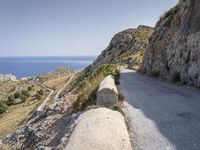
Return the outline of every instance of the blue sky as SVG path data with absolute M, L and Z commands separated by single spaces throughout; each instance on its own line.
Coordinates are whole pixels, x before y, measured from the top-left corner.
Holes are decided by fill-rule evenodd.
M 177 3 L 178 0 L 0 0 L 0 56 L 59 56 L 82 55 L 98 55 L 102 50 L 106 48 L 114 34 L 128 28 L 134 28 L 141 24 L 154 26 L 162 14 Z

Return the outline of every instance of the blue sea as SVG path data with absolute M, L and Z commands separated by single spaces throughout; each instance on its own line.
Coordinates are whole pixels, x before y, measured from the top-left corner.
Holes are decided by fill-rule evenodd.
M 0 57 L 0 74 L 12 74 L 16 76 L 19 79 L 23 77 L 34 77 L 38 75 L 52 71 L 60 67 L 68 67 L 77 71 L 80 70 L 85 67 L 92 63 L 93 61 L 96 57 L 94 56 L 67 56 L 65 57 Z

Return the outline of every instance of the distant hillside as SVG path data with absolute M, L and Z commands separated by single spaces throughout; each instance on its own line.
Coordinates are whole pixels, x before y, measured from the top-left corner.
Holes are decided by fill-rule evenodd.
M 59 68 L 54 71 L 44 74 L 38 76 L 37 79 L 38 79 L 43 82 L 46 81 L 58 78 L 69 76 L 71 76 L 75 71 L 69 68 L 66 68 L 62 67 L 60 68 Z

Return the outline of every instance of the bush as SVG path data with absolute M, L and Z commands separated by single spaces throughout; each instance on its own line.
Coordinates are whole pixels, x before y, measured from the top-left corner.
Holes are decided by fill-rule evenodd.
M 164 18 L 165 19 L 171 16 L 175 16 L 173 15 L 177 14 L 178 10 L 178 6 L 176 6 L 172 8 L 167 12 L 165 13 Z
M 25 95 L 26 97 L 30 97 L 30 93 L 26 90 L 22 90 L 21 94 L 22 92 L 22 95 Z
M 119 70 L 116 70 L 115 77 L 115 84 L 119 85 L 120 83 L 120 74 Z
M 167 19 L 164 25 L 167 27 L 170 27 L 172 21 L 173 21 L 175 13 L 176 15 L 178 11 L 178 6 L 174 6 L 176 7 L 172 8 L 167 12 L 166 13 L 164 16 L 164 19 Z
M 41 89 L 38 91 L 36 92 L 40 95 L 43 95 L 44 93 L 45 92 Z
M 41 100 L 42 98 L 40 94 L 38 93 L 36 93 L 35 97 L 36 99 Z
M 170 73 L 167 80 L 172 83 L 176 83 L 180 82 L 180 73 L 179 73 L 175 71 L 174 71 Z
M 32 91 L 33 87 L 31 86 L 29 86 L 28 89 L 28 91 Z
M 0 114 L 4 113 L 7 109 L 9 107 L 4 103 L 0 103 Z
M 118 99 L 120 103 L 123 103 L 125 100 L 125 98 L 123 94 L 121 93 L 118 94 Z
M 78 96 L 77 100 L 73 103 L 73 107 L 75 111 L 76 112 L 81 111 L 83 109 L 83 105 L 86 100 L 87 100 L 87 96 L 83 94 L 82 94 Z
M 150 74 L 151 77 L 159 77 L 160 75 L 159 71 L 151 71 Z
M 20 102 L 25 102 L 27 100 L 27 96 L 25 95 L 21 95 L 20 99 L 23 100 Z
M 16 91 L 14 95 L 15 99 L 20 98 L 21 94 L 18 90 L 17 93 Z
M 54 86 L 51 88 L 55 91 L 56 91 L 56 87 Z
M 7 105 L 9 106 L 14 104 L 15 100 L 15 99 L 14 95 L 10 95 L 8 98 L 8 100 L 6 102 Z

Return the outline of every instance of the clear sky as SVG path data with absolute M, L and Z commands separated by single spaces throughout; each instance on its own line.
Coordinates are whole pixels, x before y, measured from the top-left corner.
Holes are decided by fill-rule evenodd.
M 112 37 L 118 32 L 128 28 L 134 28 L 141 24 L 154 26 L 162 14 L 177 3 L 178 0 L 0 0 L 0 56 L 57 56 L 80 55 L 98 55 L 101 51 L 107 47 Z

